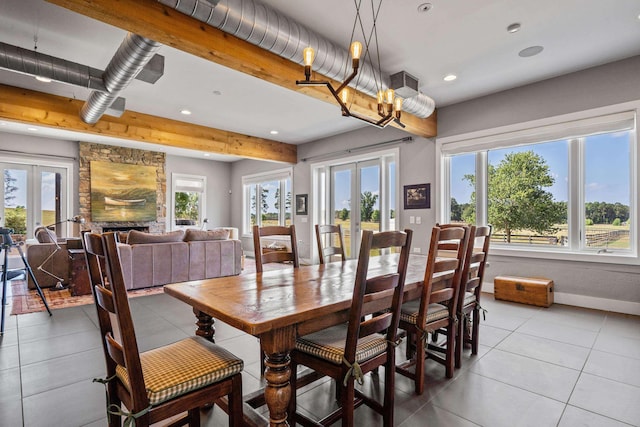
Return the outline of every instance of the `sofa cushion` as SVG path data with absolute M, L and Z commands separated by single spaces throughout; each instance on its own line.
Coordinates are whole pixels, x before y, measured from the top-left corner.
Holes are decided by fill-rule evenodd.
M 178 230 L 166 233 L 158 234 L 154 234 L 142 232 L 135 230 L 130 230 L 127 237 L 127 244 L 139 244 L 162 243 L 180 242 L 183 241 L 184 235 L 184 230 Z
M 188 242 L 193 241 L 202 241 L 221 240 L 225 240 L 229 239 L 230 231 L 227 229 L 221 229 L 207 230 L 187 229 L 184 237 L 184 241 Z

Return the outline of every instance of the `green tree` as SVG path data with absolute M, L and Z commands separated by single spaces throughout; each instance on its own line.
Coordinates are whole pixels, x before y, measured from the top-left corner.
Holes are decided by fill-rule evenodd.
M 345 221 L 349 219 L 349 211 L 347 208 L 343 208 L 340 212 L 339 210 L 339 219 Z
M 184 219 L 197 220 L 199 216 L 199 194 L 192 192 L 175 192 L 175 214 L 177 219 Z
M 621 221 L 620 218 L 615 218 L 612 223 L 613 226 L 619 226 L 621 225 Z
M 372 221 L 377 223 L 380 222 L 380 211 L 376 209 L 376 210 L 373 211 L 371 218 Z
M 451 200 L 451 205 L 450 209 L 451 215 L 451 221 L 461 221 L 462 219 L 462 206 L 458 203 L 456 199 L 452 197 Z
M 544 189 L 553 186 L 554 180 L 544 159 L 532 151 L 510 153 L 497 165 L 488 165 L 488 221 L 497 229 L 503 230 L 509 244 L 514 231 L 527 229 L 542 234 L 556 231 L 554 225 L 565 220 L 562 206 L 553 200 L 553 195 Z M 475 186 L 475 175 L 466 175 L 465 179 Z M 472 202 L 475 202 L 475 193 L 472 193 Z
M 378 195 L 374 194 L 369 191 L 365 191 L 365 192 L 361 194 L 361 221 L 370 221 L 373 214 L 373 209 L 378 199 Z
M 12 201 L 17 197 L 13 194 L 19 189 L 15 184 L 18 178 L 13 177 L 8 169 L 4 169 L 4 201 L 5 207 L 9 207 L 13 206 Z
M 5 227 L 8 228 L 13 229 L 15 234 L 26 234 L 26 208 L 23 206 L 18 206 L 14 208 L 5 209 Z

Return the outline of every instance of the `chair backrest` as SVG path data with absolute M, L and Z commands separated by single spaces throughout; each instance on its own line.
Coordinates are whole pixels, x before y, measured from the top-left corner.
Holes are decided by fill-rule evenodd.
M 391 231 L 376 233 L 367 229 L 363 232 L 355 279 L 355 283 L 350 312 L 348 330 L 345 348 L 345 358 L 352 363 L 355 359 L 355 355 L 358 339 L 374 334 L 386 332 L 388 342 L 395 342 L 397 337 L 397 329 L 399 320 L 412 237 L 412 230 L 407 229 L 403 232 L 399 231 Z M 371 249 L 400 248 L 400 253 L 396 272 L 367 278 Z M 384 299 L 388 302 L 385 307 L 376 306 L 372 308 L 365 303 L 373 301 Z M 369 319 L 368 315 L 372 315 Z
M 341 261 L 345 261 L 344 244 L 341 225 L 336 225 L 330 224 L 320 225 L 316 224 L 315 227 L 320 264 L 324 264 L 326 262 L 330 262 L 332 256 L 341 256 Z
M 288 226 L 270 226 L 260 227 L 254 224 L 253 229 L 254 248 L 256 271 L 259 273 L 263 271 L 263 264 L 275 262 L 279 263 L 289 261 L 293 263 L 294 268 L 299 268 L 299 263 L 296 234 L 294 225 Z M 265 236 L 290 236 L 290 250 L 270 250 L 264 251 L 262 245 L 261 238 Z
M 469 226 L 461 226 L 443 227 L 435 226 L 432 230 L 426 269 L 424 279 L 423 292 L 417 319 L 417 324 L 421 327 L 426 326 L 427 309 L 428 305 L 434 303 L 444 304 L 449 307 L 450 313 L 456 314 L 457 308 L 465 257 L 469 240 L 470 230 Z M 447 252 L 446 256 L 437 256 L 443 249 Z
M 51 230 L 43 226 L 38 226 L 34 232 L 34 236 L 39 243 L 55 243 L 57 240 L 55 233 Z
M 112 377 L 115 373 L 118 366 L 125 369 L 129 378 L 130 391 L 130 402 L 123 402 L 131 412 L 136 412 L 149 406 L 149 402 L 145 387 L 134 326 L 130 310 L 115 233 L 107 233 L 102 235 L 96 234 L 84 234 L 84 242 L 90 279 L 94 295 L 95 304 L 97 309 L 107 368 L 107 377 Z
M 492 228 L 489 224 L 489 226 L 479 226 L 481 227 L 472 226 L 470 232 L 470 238 L 465 259 L 462 276 L 466 282 L 462 289 L 460 297 L 460 304 L 464 299 L 464 292 L 469 292 L 474 293 L 479 297 L 484 276 L 486 262 L 489 250 Z

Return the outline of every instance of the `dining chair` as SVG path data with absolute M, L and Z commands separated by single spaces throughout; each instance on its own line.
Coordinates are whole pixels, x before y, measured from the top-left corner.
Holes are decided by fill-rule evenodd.
M 461 368 L 462 353 L 465 344 L 470 344 L 473 356 L 478 354 L 480 313 L 483 310 L 480 303 L 485 267 L 490 245 L 492 226 L 479 226 L 481 227 L 471 226 L 470 231 L 470 238 L 465 257 L 462 275 L 462 283 L 458 303 L 458 316 L 459 320 L 455 353 L 455 368 Z
M 431 359 L 445 366 L 446 378 L 452 378 L 454 369 L 454 355 L 457 326 L 457 305 L 460 288 L 464 259 L 469 239 L 469 227 L 455 227 L 443 229 L 437 226 L 432 229 L 431 238 L 421 297 L 404 303 L 401 308 L 399 328 L 407 333 L 406 361 L 397 366 L 398 373 L 414 380 L 415 392 L 419 395 L 424 392 L 425 359 Z M 428 343 L 428 335 L 441 329 L 446 330 L 446 341 L 444 347 Z M 438 256 L 438 246 L 447 248 L 447 256 Z M 410 370 L 411 366 L 415 366 L 415 371 Z
M 289 409 L 290 421 L 292 426 L 299 422 L 304 425 L 329 425 L 342 419 L 342 425 L 349 427 L 354 425 L 354 409 L 364 402 L 383 416 L 384 426 L 393 426 L 395 361 L 395 347 L 397 343 L 397 330 L 412 237 L 412 230 L 375 233 L 367 229 L 363 233 L 354 282 L 354 289 L 348 316 L 348 322 L 299 337 L 291 354 L 291 384 L 292 396 Z M 296 411 L 297 365 L 304 365 L 314 370 L 317 374 L 333 378 L 338 388 L 339 404 L 338 409 L 317 422 Z M 400 252 L 396 272 L 367 278 L 371 249 L 399 248 Z M 363 384 L 363 375 L 380 366 L 385 366 L 384 395 L 382 403 L 355 389 L 355 383 Z
M 229 426 L 239 426 L 243 424 L 242 381 L 241 374 L 243 362 L 225 349 L 201 337 L 193 336 L 168 345 L 140 353 L 129 305 L 115 234 L 107 233 L 103 235 L 95 234 L 85 234 L 83 242 L 86 253 L 88 269 L 97 312 L 106 364 L 106 379 L 96 380 L 105 384 L 109 427 L 120 426 L 123 415 L 125 419 L 124 425 L 146 426 L 187 412 L 185 416 L 170 425 L 200 426 L 200 408 L 228 395 Z
M 255 258 L 256 272 L 259 273 L 263 271 L 263 264 L 277 262 L 277 263 L 288 262 L 292 262 L 294 268 L 299 268 L 299 262 L 295 229 L 295 225 L 287 226 L 268 226 L 260 227 L 254 224 L 253 229 L 254 250 Z M 290 241 L 290 249 L 286 248 L 271 248 L 262 246 L 262 237 L 266 236 L 288 236 Z
M 316 237 L 318 248 L 319 260 L 320 264 L 331 261 L 331 256 L 340 256 L 340 260 L 344 261 L 346 258 L 344 250 L 344 245 L 342 229 L 341 225 L 328 224 L 322 225 L 316 224 L 315 227 Z
M 294 268 L 299 268 L 299 262 L 295 226 L 268 226 L 260 227 L 254 224 L 253 229 L 254 253 L 256 270 L 257 274 L 263 272 L 263 265 L 269 263 L 274 263 L 291 262 Z M 268 237 L 275 236 L 289 236 L 290 251 L 286 246 L 281 249 L 275 248 L 263 247 L 262 240 L 264 236 Z M 262 375 L 265 370 L 265 356 L 262 344 L 260 346 L 260 371 Z

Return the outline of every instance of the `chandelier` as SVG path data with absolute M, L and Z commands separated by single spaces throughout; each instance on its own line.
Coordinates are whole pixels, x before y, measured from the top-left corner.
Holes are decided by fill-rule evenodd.
M 371 7 L 373 22 L 369 37 L 366 37 L 360 11 L 362 0 L 354 0 L 356 15 L 352 31 L 350 43 L 350 50 L 352 71 L 336 89 L 329 80 L 311 80 L 312 68 L 315 57 L 315 50 L 310 46 L 303 49 L 303 56 L 305 80 L 297 80 L 295 85 L 304 86 L 326 86 L 331 94 L 341 107 L 342 115 L 346 117 L 352 117 L 383 129 L 393 121 L 403 128 L 405 127 L 401 122 L 402 105 L 403 99 L 395 95 L 395 91 L 390 88 L 382 88 L 382 75 L 380 67 L 380 59 L 376 24 L 382 1 L 379 1 L 377 8 L 374 8 L 373 0 L 371 0 Z M 377 90 L 377 113 L 380 118 L 374 119 L 361 115 L 352 111 L 349 107 L 353 100 L 348 86 L 358 74 L 361 56 L 364 60 L 371 59 L 370 48 L 375 48 L 377 71 L 374 66 L 374 77 Z M 363 46 L 361 42 L 353 39 L 357 27 L 361 30 L 364 38 L 365 48 L 363 57 Z

